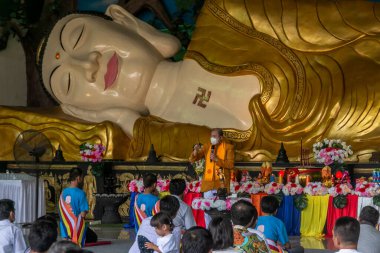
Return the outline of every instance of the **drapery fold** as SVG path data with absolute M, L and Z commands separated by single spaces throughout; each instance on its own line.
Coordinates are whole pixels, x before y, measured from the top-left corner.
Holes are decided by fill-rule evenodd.
M 288 235 L 296 236 L 300 236 L 300 232 L 301 212 L 295 207 L 294 202 L 294 196 L 284 196 L 280 206 L 276 215 L 276 217 L 280 219 L 284 222 Z
M 38 213 L 36 216 L 36 183 L 35 178 L 31 177 L 31 179 L 24 179 L 19 175 L 15 175 L 16 179 L 10 179 L 12 180 L 4 179 L 6 175 L 0 177 L 0 199 L 10 199 L 15 202 L 16 216 L 16 223 L 29 223 L 34 222 L 36 218 L 42 216 L 46 214 L 45 197 L 44 186 L 42 178 L 39 180 L 38 199 Z
M 192 210 L 197 226 L 206 227 L 205 222 L 204 215 L 204 211 L 202 210 L 198 210 L 192 209 Z M 195 193 L 189 192 L 184 195 L 183 201 L 191 207 L 193 199 L 197 198 L 202 197 L 202 193 Z
M 333 197 L 331 195 L 329 199 L 327 218 L 326 233 L 327 238 L 332 236 L 332 231 L 336 220 L 341 217 L 344 216 L 348 216 L 352 217 L 356 219 L 357 218 L 358 200 L 358 196 L 349 194 L 348 196 L 347 194 L 347 205 L 343 208 L 342 209 L 334 207 L 333 201 Z
M 308 202 L 308 206 L 301 212 L 301 219 L 300 232 L 302 236 L 310 236 L 319 237 L 323 236 L 323 231 L 326 221 L 329 199 L 329 195 L 321 196 L 313 196 L 307 195 Z

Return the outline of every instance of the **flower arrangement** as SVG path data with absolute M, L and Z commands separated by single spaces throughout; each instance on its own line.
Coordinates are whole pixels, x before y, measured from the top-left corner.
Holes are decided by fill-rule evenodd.
M 289 182 L 282 188 L 282 192 L 283 192 L 285 196 L 289 196 L 289 195 L 293 196 L 294 195 L 298 195 L 303 193 L 303 189 L 301 185 L 296 183 Z
M 199 193 L 201 189 L 201 181 L 194 181 L 190 182 L 187 182 L 187 185 L 186 192 L 190 192 Z
M 323 196 L 327 194 L 328 194 L 328 189 L 320 182 L 310 182 L 304 189 L 304 193 L 313 196 Z
M 349 175 L 348 171 L 343 171 L 338 170 L 335 174 L 335 177 L 333 178 L 333 182 L 335 185 L 340 184 L 347 184 L 351 185 L 350 175 Z
M 361 181 L 363 182 L 357 182 L 355 188 L 355 194 L 361 197 L 373 197 L 379 194 L 380 192 L 380 187 L 378 184 L 371 182 L 365 181 Z
M 329 189 L 329 193 L 333 198 L 333 203 L 335 207 L 341 209 L 343 208 L 348 204 L 347 195 L 351 193 L 352 185 L 349 183 L 345 183 L 341 184 L 337 184 Z
M 327 166 L 334 163 L 338 163 L 342 164 L 346 158 L 347 158 L 353 154 L 353 152 L 350 145 L 348 145 L 343 141 L 339 139 L 331 139 L 333 140 L 324 139 L 323 141 L 313 144 L 313 151 L 315 156 L 314 156 L 317 162 L 325 164 Z
M 170 181 L 169 179 L 158 179 L 157 182 L 156 189 L 160 192 L 165 192 L 169 191 L 169 187 Z
M 135 179 L 131 181 L 130 182 L 128 185 L 128 190 L 131 192 L 136 192 L 140 193 L 144 191 L 143 179 Z M 158 178 L 156 187 L 157 191 L 162 192 L 168 191 L 169 189 L 170 180 L 166 179 L 159 179 Z
M 101 162 L 103 158 L 103 152 L 105 151 L 105 147 L 101 144 L 96 144 L 84 143 L 80 145 L 80 152 L 81 158 L 83 161 L 92 162 Z
M 216 209 L 219 211 L 231 210 L 232 205 L 236 202 L 241 199 L 247 200 L 247 201 L 251 202 L 251 200 L 250 199 L 242 198 L 228 198 L 225 200 L 218 199 L 214 198 L 195 198 L 192 202 L 192 208 L 196 210 L 201 210 L 208 211 L 212 209 Z
M 243 170 L 241 173 L 241 178 L 240 182 L 244 182 L 251 181 L 252 179 L 248 171 L 249 170 Z
M 335 197 L 337 197 L 339 195 L 343 195 L 345 196 L 351 193 L 352 185 L 348 183 L 344 183 L 346 184 L 338 184 L 330 188 L 329 187 L 328 193 L 329 191 L 330 196 Z
M 128 190 L 131 192 L 136 192 L 140 193 L 143 192 L 144 188 L 142 179 L 136 180 L 138 179 L 135 179 L 131 181 L 128 185 Z
M 230 192 L 232 193 L 236 193 L 240 192 L 240 187 L 241 187 L 239 183 L 235 181 L 231 181 L 230 184 Z
M 283 188 L 283 184 L 280 184 L 275 182 L 271 182 L 267 184 L 266 184 L 264 188 L 264 192 L 270 195 L 280 194 L 278 193 L 280 193 L 282 188 Z
M 256 194 L 264 191 L 264 186 L 260 183 L 257 181 L 247 181 L 241 184 L 239 189 L 238 192 L 245 193 L 243 192 L 250 194 Z

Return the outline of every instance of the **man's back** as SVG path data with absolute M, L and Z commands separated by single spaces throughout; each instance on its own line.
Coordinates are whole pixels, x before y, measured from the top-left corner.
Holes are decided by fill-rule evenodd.
M 22 231 L 7 219 L 0 221 L 0 253 L 23 253 L 26 249 L 27 248 L 23 237 Z
M 283 245 L 289 241 L 288 238 L 286 229 L 284 223 L 279 219 L 273 216 L 269 215 L 267 216 L 261 216 L 259 217 L 256 225 L 256 229 L 263 233 L 267 239 L 269 239 L 275 242 L 276 244 L 279 240 L 280 241 L 282 245 Z
M 360 227 L 360 232 L 358 244 L 358 251 L 362 253 L 378 253 L 380 250 L 380 232 L 375 229 L 372 225 L 366 224 L 361 224 Z
M 180 206 L 180 207 L 175 218 L 174 217 L 173 222 L 176 227 L 180 227 L 184 229 L 188 229 L 196 225 L 192 211 L 192 209 L 183 201 L 177 196 L 176 195 L 172 195 L 175 197 L 179 200 Z
M 70 204 L 70 205 L 75 216 L 78 216 L 81 212 L 86 211 L 89 209 L 87 200 L 86 195 L 84 191 L 76 187 L 71 187 L 64 189 L 62 193 L 63 200 L 68 204 Z
M 149 193 L 149 194 L 142 193 L 137 196 L 137 206 L 143 211 L 144 211 L 148 218 L 149 217 L 153 215 L 153 212 L 152 212 L 156 203 L 159 199 L 158 197 L 154 195 Z
M 82 190 L 76 187 L 70 187 L 63 190 L 62 195 L 63 201 L 67 204 L 69 204 L 74 215 L 77 217 L 79 216 L 81 212 L 85 212 L 89 210 L 89 207 L 85 192 Z M 66 238 L 70 237 L 68 233 L 67 234 L 66 229 L 61 216 L 60 223 L 60 228 L 61 236 L 62 238 Z

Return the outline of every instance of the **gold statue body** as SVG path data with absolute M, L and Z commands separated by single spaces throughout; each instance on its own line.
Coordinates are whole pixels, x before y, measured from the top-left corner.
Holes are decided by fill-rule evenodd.
M 96 179 L 92 172 L 92 167 L 93 166 L 89 165 L 87 170 L 87 174 L 84 178 L 84 182 L 83 189 L 86 194 L 87 199 L 89 206 L 89 210 L 86 216 L 86 218 L 90 219 L 94 219 L 94 213 L 96 202 L 96 198 L 94 194 L 98 193 L 97 192 Z
M 228 78 L 253 76 L 259 80 L 260 92 L 253 95 L 248 103 L 241 103 L 240 107 L 244 110 L 248 109 L 251 119 L 238 116 L 235 126 L 243 122 L 251 122 L 251 127 L 235 127 L 225 129 L 226 137 L 236 143 L 237 160 L 264 160 L 273 159 L 280 143 L 284 142 L 289 156 L 294 159 L 299 155 L 298 143 L 302 137 L 306 146 L 310 146 L 315 142 L 323 138 L 341 138 L 352 145 L 356 155 L 353 159 L 369 159 L 366 155 L 377 149 L 380 136 L 378 125 L 380 87 L 378 83 L 380 79 L 379 65 L 380 53 L 378 34 L 380 30 L 379 4 L 366 1 L 317 1 L 317 3 L 308 1 L 280 2 L 259 0 L 242 2 L 238 1 L 208 0 L 201 11 L 185 61 L 195 62 L 210 73 Z M 183 123 L 167 122 L 177 120 L 157 111 L 153 116 L 139 116 L 146 113 L 144 102 L 140 100 L 136 103 L 138 114 L 132 113 L 129 118 L 133 126 L 120 125 L 131 138 L 127 158 L 135 159 L 146 155 L 152 142 L 157 152 L 171 158 L 186 159 L 194 143 L 207 143 L 209 128 L 195 125 L 202 125 L 196 115 L 186 114 L 188 121 L 178 120 Z M 120 124 L 120 118 L 104 117 L 104 110 L 91 104 L 87 109 L 93 112 L 86 114 L 82 108 L 76 108 L 75 100 L 83 107 L 83 100 L 78 97 L 63 107 L 65 112 L 85 119 L 97 121 L 110 120 Z M 201 95 L 195 104 L 207 105 L 207 97 L 212 100 L 207 91 L 199 90 Z M 63 96 L 67 90 L 67 82 L 63 82 L 65 88 L 59 89 L 56 95 L 64 100 Z M 111 102 L 107 102 L 108 108 L 117 109 Z M 132 25 L 116 21 L 117 25 Z M 178 145 L 178 140 L 190 145 Z M 173 52 L 169 49 L 165 55 L 169 56 Z M 235 89 L 230 87 L 228 92 L 233 93 Z M 111 30 L 113 22 L 107 22 Z M 84 133 L 79 132 L 74 133 L 78 136 Z M 222 113 L 217 117 L 226 117 Z M 241 89 L 237 83 L 236 90 Z M 122 11 L 113 14 L 121 15 Z M 95 115 L 103 115 L 99 117 L 91 117 Z M 195 105 L 190 103 L 188 108 Z

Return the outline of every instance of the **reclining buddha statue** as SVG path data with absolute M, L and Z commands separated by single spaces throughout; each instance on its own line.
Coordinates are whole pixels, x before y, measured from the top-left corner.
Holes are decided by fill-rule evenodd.
M 59 102 L 64 114 L 72 116 L 69 121 L 84 120 L 90 125 L 96 126 L 105 122 L 113 122 L 115 129 L 122 129 L 125 156 L 116 158 L 136 159 L 146 156 L 152 143 L 157 153 L 175 159 L 186 159 L 195 143 L 207 143 L 210 128 L 219 127 L 224 128 L 226 137 L 235 144 L 237 160 L 256 161 L 274 159 L 281 142 L 285 145 L 288 155 L 294 159 L 299 156 L 299 143 L 302 137 L 305 147 L 324 138 L 340 138 L 351 144 L 356 153 L 352 160 L 366 160 L 371 152 L 377 149 L 380 138 L 379 120 L 380 76 L 379 66 L 380 60 L 380 5 L 367 1 L 264 1 L 206 0 L 197 21 L 190 45 L 183 61 L 173 62 L 169 60 L 179 49 L 181 43 L 173 36 L 160 32 L 116 5 L 108 6 L 106 17 L 86 14 L 69 14 L 58 21 L 42 44 L 39 55 L 43 84 L 52 97 Z M 70 131 L 78 138 L 87 134 L 86 130 L 73 128 L 61 130 Z M 60 142 L 62 149 L 71 150 L 63 138 Z M 3 116 L 0 126 L 9 125 Z M 63 117 L 60 121 L 70 126 Z M 32 121 L 39 121 L 38 117 L 33 117 Z M 10 113 L 8 122 L 15 114 Z

